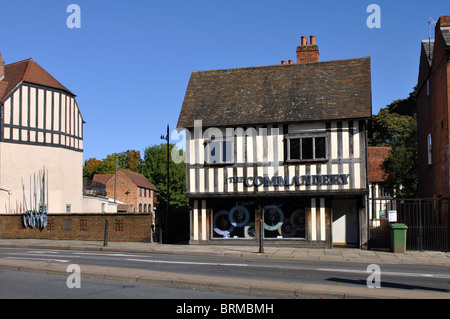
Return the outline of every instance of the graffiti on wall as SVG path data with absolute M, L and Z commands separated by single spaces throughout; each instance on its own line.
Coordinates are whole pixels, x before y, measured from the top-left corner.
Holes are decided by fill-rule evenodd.
M 45 168 L 42 170 L 30 177 L 29 190 L 28 194 L 26 194 L 24 182 L 22 178 L 23 198 L 23 223 L 26 228 L 35 228 L 44 229 L 47 225 L 48 203 L 48 169 L 46 173 Z

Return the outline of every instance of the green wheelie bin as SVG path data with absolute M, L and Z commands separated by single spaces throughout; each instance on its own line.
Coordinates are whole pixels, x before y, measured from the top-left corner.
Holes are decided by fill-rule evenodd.
M 408 227 L 404 224 L 398 223 L 394 223 L 396 224 L 391 224 L 391 251 L 394 253 L 405 253 L 406 249 L 406 241 L 407 231 Z

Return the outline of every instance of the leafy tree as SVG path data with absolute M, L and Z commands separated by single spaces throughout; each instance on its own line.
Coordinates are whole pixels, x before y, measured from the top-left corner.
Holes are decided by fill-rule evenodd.
M 163 143 L 161 144 L 148 147 L 144 151 L 144 158 L 142 164 L 142 172 L 155 186 L 159 192 L 157 207 L 165 209 L 167 201 L 167 144 Z M 170 168 L 169 172 L 170 180 L 169 184 L 170 196 L 169 204 L 171 209 L 184 209 L 188 208 L 189 202 L 185 195 L 186 189 L 186 185 L 185 181 L 186 177 L 186 168 L 184 163 L 174 163 L 170 157 L 174 144 L 169 144 L 169 162 Z
M 417 162 L 417 115 L 415 97 L 415 92 L 412 92 L 408 98 L 394 101 L 372 118 L 371 133 L 369 139 L 369 145 L 374 146 L 388 146 L 392 147 L 392 151 L 383 164 L 386 176 L 385 188 L 392 193 L 400 197 L 412 197 L 416 194 L 418 181 Z
M 91 179 L 94 174 L 114 174 L 117 168 L 122 168 L 130 170 L 136 172 L 140 173 L 140 151 L 132 150 L 128 150 L 120 153 L 114 153 L 109 155 L 101 161 L 95 158 L 91 158 L 85 161 L 83 169 L 83 177 Z

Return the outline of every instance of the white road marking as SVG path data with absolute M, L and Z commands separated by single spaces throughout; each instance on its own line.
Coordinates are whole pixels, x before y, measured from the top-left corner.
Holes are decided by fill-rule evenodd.
M 198 262 L 194 262 L 174 261 L 169 261 L 155 260 L 135 259 L 127 259 L 125 260 L 132 261 L 144 262 L 153 263 L 159 263 L 174 264 L 178 264 L 199 265 L 220 266 L 246 267 L 250 266 L 247 264 L 242 264 L 222 263 L 214 263 Z
M 65 255 L 56 255 L 44 253 L 35 254 L 33 253 L 8 253 L 8 255 L 16 255 L 33 256 L 39 256 L 56 257 L 56 256 L 59 257 L 70 258 L 75 256 Z M 10 257 L 13 258 L 15 257 Z
M 136 257 L 151 258 L 151 256 L 145 255 L 128 254 L 114 253 L 97 253 L 79 252 L 74 252 L 74 254 L 79 255 L 86 255 L 99 256 L 103 256 L 122 257 Z
M 51 262 L 68 263 L 69 261 L 70 260 L 54 259 L 42 258 L 24 257 L 4 257 L 7 259 L 13 259 L 26 260 L 30 260 L 47 261 Z

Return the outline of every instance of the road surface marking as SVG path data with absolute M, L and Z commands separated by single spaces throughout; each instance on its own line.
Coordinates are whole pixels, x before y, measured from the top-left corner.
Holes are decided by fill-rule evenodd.
M 23 257 L 4 257 L 7 259 L 12 259 L 29 260 L 47 261 L 53 262 L 68 263 L 69 261 L 70 260 L 54 259 L 41 258 Z
M 132 261 L 144 262 L 153 263 L 159 263 L 174 264 L 178 264 L 199 265 L 220 266 L 246 267 L 250 266 L 247 264 L 242 264 L 222 263 L 214 263 L 198 262 L 194 262 L 174 261 L 169 261 L 155 260 L 135 259 L 127 259 L 125 260 Z

